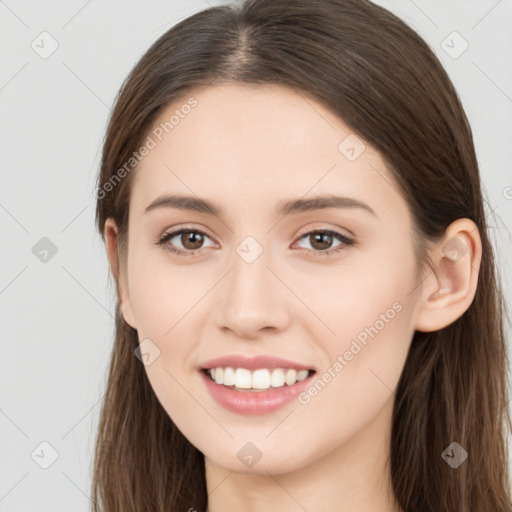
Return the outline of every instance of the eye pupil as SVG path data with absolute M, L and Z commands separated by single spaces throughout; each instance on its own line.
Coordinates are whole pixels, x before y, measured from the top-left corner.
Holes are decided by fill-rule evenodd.
M 188 249 L 193 250 L 201 248 L 203 241 L 203 235 L 197 232 L 193 231 L 184 231 L 182 234 L 181 241 L 184 247 Z M 192 244 L 192 246 L 186 245 L 190 243 Z
M 332 235 L 331 235 L 327 233 L 314 233 L 311 235 L 314 241 L 314 243 L 312 243 L 312 246 L 318 249 L 324 249 L 329 248 L 332 243 Z M 314 245 L 318 242 L 319 242 L 319 246 L 317 247 Z

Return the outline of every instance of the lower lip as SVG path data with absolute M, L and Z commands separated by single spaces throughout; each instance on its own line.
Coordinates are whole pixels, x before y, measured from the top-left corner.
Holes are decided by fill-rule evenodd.
M 208 390 L 212 396 L 220 405 L 233 412 L 241 414 L 265 414 L 279 409 L 292 401 L 303 391 L 308 387 L 314 374 L 309 375 L 307 378 L 292 385 L 286 385 L 276 388 L 272 388 L 268 391 L 253 392 L 251 391 L 238 391 L 216 383 L 207 375 L 205 371 L 200 371 Z

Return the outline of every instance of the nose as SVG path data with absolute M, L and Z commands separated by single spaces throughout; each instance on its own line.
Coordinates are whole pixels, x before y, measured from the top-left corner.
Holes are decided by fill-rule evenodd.
M 273 331 L 277 333 L 287 328 L 290 320 L 290 291 L 278 276 L 276 270 L 269 267 L 265 252 L 255 261 L 249 263 L 237 255 L 233 260 L 233 266 L 224 278 L 220 287 L 217 305 L 217 324 L 220 329 L 230 331 L 240 338 L 254 340 L 262 335 L 270 335 Z

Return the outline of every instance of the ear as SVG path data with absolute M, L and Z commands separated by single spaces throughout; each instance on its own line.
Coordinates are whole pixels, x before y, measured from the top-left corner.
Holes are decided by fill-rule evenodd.
M 105 223 L 105 240 L 108 257 L 111 270 L 116 283 L 117 294 L 119 303 L 125 320 L 132 328 L 136 329 L 136 324 L 129 298 L 126 273 L 127 275 L 127 270 L 123 264 L 122 266 L 118 248 L 118 229 L 114 219 L 108 218 Z
M 462 316 L 471 304 L 475 296 L 482 253 L 482 246 L 478 226 L 471 220 L 464 217 L 453 222 L 446 230 L 443 239 L 439 241 L 430 253 L 434 268 L 421 284 L 421 291 L 415 323 L 415 330 L 429 332 L 441 329 L 449 325 Z

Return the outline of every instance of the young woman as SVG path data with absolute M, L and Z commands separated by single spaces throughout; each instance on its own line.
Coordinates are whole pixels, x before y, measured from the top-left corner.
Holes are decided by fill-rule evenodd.
M 510 426 L 507 404 L 503 303 L 485 218 L 479 173 L 470 126 L 452 83 L 428 45 L 399 18 L 366 0 L 249 0 L 238 6 L 220 6 L 195 14 L 167 31 L 143 56 L 122 87 L 108 126 L 97 187 L 97 224 L 106 246 L 118 297 L 114 348 L 98 432 L 93 487 L 94 511 L 307 511 L 510 512 L 511 506 L 507 469 L 506 434 Z

